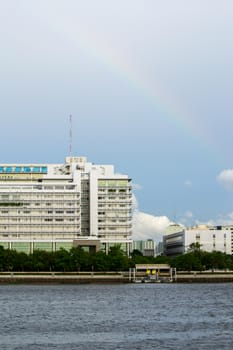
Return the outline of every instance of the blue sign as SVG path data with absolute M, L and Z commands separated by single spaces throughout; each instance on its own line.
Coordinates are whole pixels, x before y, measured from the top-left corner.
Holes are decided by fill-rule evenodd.
M 30 173 L 37 174 L 47 174 L 47 166 L 0 166 L 0 174 L 32 174 Z

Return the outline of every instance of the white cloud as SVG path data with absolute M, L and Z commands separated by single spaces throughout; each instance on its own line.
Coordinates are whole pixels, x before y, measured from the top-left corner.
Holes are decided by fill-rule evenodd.
M 194 225 L 198 225 L 215 226 L 222 226 L 226 225 L 233 226 L 233 212 L 229 212 L 231 213 L 224 213 L 217 215 L 217 217 L 213 219 L 211 218 L 205 221 L 195 220 Z
M 185 186 L 190 187 L 192 186 L 192 182 L 190 180 L 186 180 L 184 183 Z
M 233 221 L 233 211 L 232 213 L 230 213 L 226 216 Z
M 186 211 L 185 213 L 185 217 L 188 218 L 193 218 L 193 213 L 190 211 Z
M 229 225 L 233 226 L 233 212 L 231 212 L 231 213 L 219 215 L 217 219 L 212 219 L 208 220 L 205 224 L 214 226 Z
M 140 184 L 132 183 L 132 186 L 133 190 L 142 190 L 142 186 Z
M 133 211 L 137 211 L 138 209 L 138 202 L 135 195 L 134 194 L 133 192 L 132 197 L 132 205 Z
M 133 219 L 133 240 L 143 240 L 152 239 L 158 242 L 162 240 L 162 237 L 165 230 L 170 223 L 171 223 L 167 216 L 156 216 L 142 212 L 138 209 L 138 203 L 136 198 L 134 194 L 133 195 L 133 206 L 134 210 Z
M 229 190 L 233 190 L 233 169 L 226 169 L 228 170 L 223 170 L 217 177 L 217 179 L 225 188 Z
M 192 226 L 196 224 L 197 222 L 192 211 L 188 210 L 185 212 L 180 216 L 179 217 L 179 223 L 185 226 L 186 227 Z
M 152 239 L 158 242 L 162 240 L 162 237 L 164 232 L 166 228 L 170 223 L 170 220 L 165 216 L 154 216 L 143 212 L 137 211 L 134 212 L 133 223 L 133 239 L 136 240 L 143 240 Z

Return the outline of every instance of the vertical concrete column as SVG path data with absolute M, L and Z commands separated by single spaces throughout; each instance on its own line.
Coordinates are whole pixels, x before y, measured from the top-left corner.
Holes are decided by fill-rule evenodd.
M 90 189 L 89 187 L 90 193 L 89 201 L 90 207 L 90 235 L 93 236 L 98 237 L 98 174 L 96 170 L 94 169 L 93 168 L 90 172 L 90 179 L 89 177 L 90 184 L 89 182 Z

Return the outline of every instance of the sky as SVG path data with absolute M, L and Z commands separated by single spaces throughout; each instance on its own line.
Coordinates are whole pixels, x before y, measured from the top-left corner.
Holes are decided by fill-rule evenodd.
M 233 224 L 233 164 L 232 159 L 233 139 L 232 135 L 233 119 L 233 0 L 145 0 L 84 0 L 12 0 L 8 1 L 0 0 L 0 116 L 1 120 L 0 163 L 62 163 L 69 152 L 69 115 L 72 114 L 72 154 L 76 156 L 86 156 L 88 161 L 99 164 L 114 164 L 116 172 L 129 175 L 133 182 L 134 194 L 134 237 L 159 239 L 164 228 L 171 222 L 179 222 L 188 227 L 199 223 L 216 224 Z

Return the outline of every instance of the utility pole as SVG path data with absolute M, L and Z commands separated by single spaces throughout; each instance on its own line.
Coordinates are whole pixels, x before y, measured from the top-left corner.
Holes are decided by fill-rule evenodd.
M 70 131 L 69 132 L 69 155 L 71 158 L 72 152 L 72 115 L 70 115 L 69 118 Z

